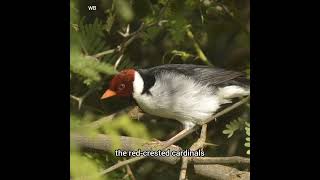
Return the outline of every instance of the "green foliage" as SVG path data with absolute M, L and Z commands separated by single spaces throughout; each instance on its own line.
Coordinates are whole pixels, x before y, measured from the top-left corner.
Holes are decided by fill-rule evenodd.
M 226 128 L 227 129 L 223 130 L 223 134 L 224 134 L 228 135 L 228 139 L 229 138 L 233 136 L 235 132 L 240 131 L 238 132 L 243 132 L 244 136 L 245 136 L 245 140 L 244 147 L 245 147 L 249 148 L 246 152 L 249 156 L 250 154 L 250 124 L 248 116 L 247 118 L 248 113 L 247 115 L 248 112 L 247 112 L 240 117 L 239 118 L 232 121 L 228 124 L 227 123 Z M 248 109 L 250 108 L 250 104 L 246 104 L 246 108 Z
M 223 130 L 223 134 L 227 134 L 229 139 L 231 137 L 232 137 L 234 133 L 238 130 L 242 130 L 244 129 L 245 121 L 245 120 L 241 118 L 237 118 L 239 119 L 236 119 L 230 122 L 230 123 L 226 125 L 226 128 L 227 129 Z
M 94 57 L 86 56 L 82 55 L 79 51 L 72 51 L 71 49 L 70 60 L 70 71 L 82 77 L 84 80 L 83 82 L 88 85 L 90 85 L 95 82 L 99 82 L 101 80 L 101 76 L 100 73 L 102 73 L 110 75 L 114 74 L 116 72 L 111 65 L 106 63 L 100 62 L 93 58 Z
M 245 142 L 244 146 L 249 148 L 246 153 L 249 155 L 250 155 L 250 123 L 247 122 L 245 123 L 246 125 L 245 129 L 247 137 L 246 138 L 246 144 Z
M 101 73 L 111 75 L 116 72 L 111 64 L 105 63 L 100 61 L 96 58 L 92 56 L 101 51 L 106 49 L 106 43 L 105 43 L 103 30 L 104 26 L 101 21 L 97 19 L 91 24 L 84 24 L 84 18 L 78 23 L 78 29 L 71 29 L 71 41 L 70 64 L 70 71 L 75 74 L 79 75 L 83 79 L 83 83 L 90 85 L 93 83 L 99 82 L 101 79 Z
M 99 176 L 99 173 L 101 170 L 98 165 L 95 161 L 77 152 L 72 152 L 70 155 L 70 172 L 71 176 L 75 179 L 79 178 L 80 179 L 85 178 L 85 177 L 92 180 L 99 180 L 106 179 Z
M 79 20 L 79 11 L 77 7 L 77 3 L 76 0 L 71 0 L 70 3 L 70 23 L 73 24 L 77 24 Z
M 178 44 L 182 43 L 185 39 L 186 35 L 186 30 L 188 23 L 186 19 L 182 17 L 176 16 L 178 17 L 172 17 L 172 18 L 169 23 L 168 31 L 169 31 L 171 36 L 170 36 L 175 43 Z
M 119 136 L 119 132 L 123 132 L 127 135 L 131 137 L 135 137 L 145 139 L 150 139 L 150 135 L 149 135 L 148 131 L 144 125 L 138 122 L 131 119 L 126 115 L 122 115 L 109 123 L 105 123 L 102 127 L 104 133 L 110 135 L 112 139 L 113 143 L 113 149 L 115 150 L 121 148 L 121 146 Z
M 85 18 L 84 18 L 80 21 L 79 25 L 79 29 L 78 34 L 76 32 L 72 35 L 78 35 L 80 36 L 80 42 L 84 51 L 87 55 L 93 55 L 104 50 L 106 42 L 104 38 L 104 25 L 101 20 L 97 19 L 91 24 L 84 24 Z
M 121 17 L 121 19 L 128 23 L 132 21 L 134 17 L 134 13 L 130 4 L 128 0 L 117 0 L 113 1 L 115 4 L 117 15 Z
M 107 15 L 109 15 L 106 22 L 106 28 L 105 28 L 108 33 L 112 32 L 111 31 L 111 29 L 115 20 L 115 15 L 113 14 L 109 11 L 108 10 Z

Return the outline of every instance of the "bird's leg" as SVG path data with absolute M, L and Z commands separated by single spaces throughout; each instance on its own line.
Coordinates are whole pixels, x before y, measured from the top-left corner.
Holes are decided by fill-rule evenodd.
M 195 127 L 189 129 L 185 128 L 185 129 L 181 131 L 173 137 L 168 140 L 167 140 L 164 142 L 163 143 L 164 146 L 169 146 L 177 142 L 182 139 L 196 130 L 196 126 L 193 126 Z

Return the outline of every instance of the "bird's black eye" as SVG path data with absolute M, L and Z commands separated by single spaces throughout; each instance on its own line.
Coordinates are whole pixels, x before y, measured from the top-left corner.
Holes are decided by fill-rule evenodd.
M 118 88 L 118 90 L 123 90 L 125 88 L 125 84 L 120 84 Z

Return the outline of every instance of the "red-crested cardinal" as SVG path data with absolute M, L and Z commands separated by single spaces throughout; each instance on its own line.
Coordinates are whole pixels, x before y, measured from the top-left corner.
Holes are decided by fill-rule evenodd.
M 170 119 L 174 119 L 180 122 L 184 125 L 184 130 L 187 130 L 204 121 L 211 117 L 220 108 L 222 104 L 232 103 L 234 98 L 239 98 L 250 94 L 249 80 L 246 78 L 244 73 L 227 70 L 200 65 L 184 64 L 168 64 L 145 69 L 127 69 L 114 76 L 108 88 L 100 99 L 108 98 L 114 96 L 123 96 L 128 97 L 132 96 L 141 110 L 149 114 Z

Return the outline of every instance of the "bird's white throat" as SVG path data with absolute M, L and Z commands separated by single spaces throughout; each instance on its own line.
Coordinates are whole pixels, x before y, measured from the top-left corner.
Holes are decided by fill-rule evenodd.
M 143 90 L 144 86 L 144 82 L 140 74 L 136 71 L 135 70 L 133 85 L 133 96 L 136 96 L 141 94 Z

